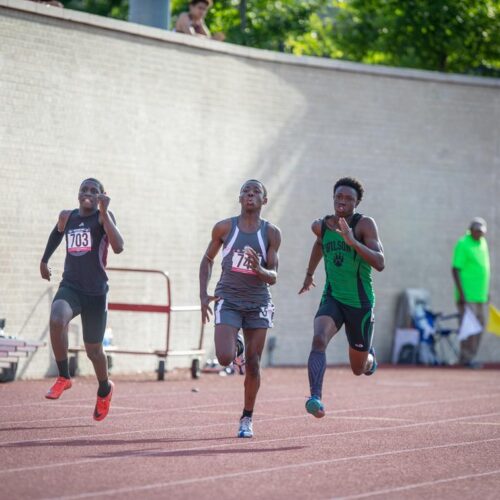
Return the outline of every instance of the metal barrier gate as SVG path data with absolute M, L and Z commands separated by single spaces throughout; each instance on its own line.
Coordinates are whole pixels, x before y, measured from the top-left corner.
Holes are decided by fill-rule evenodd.
M 171 350 L 171 313 L 200 311 L 200 306 L 172 306 L 171 299 L 171 282 L 167 273 L 161 270 L 147 269 L 125 268 L 109 267 L 105 271 L 129 273 L 157 274 L 162 276 L 165 280 L 167 299 L 165 304 L 146 304 L 110 302 L 108 305 L 108 310 L 113 311 L 126 311 L 130 312 L 164 314 L 166 315 L 166 322 L 165 345 L 164 349 L 153 349 L 137 350 L 122 348 L 114 346 L 109 346 L 105 348 L 106 354 L 117 353 L 140 355 L 154 355 L 159 358 L 158 369 L 158 380 L 164 380 L 166 371 L 166 361 L 169 356 L 187 356 L 193 358 L 191 364 L 191 374 L 193 378 L 199 378 L 200 374 L 200 359 L 205 353 L 203 348 L 204 332 L 204 326 L 202 321 L 201 323 L 199 340 L 197 348 L 185 350 Z M 70 347 L 68 351 L 76 355 L 70 359 L 70 375 L 75 375 L 78 365 L 78 353 L 86 351 L 84 346 Z

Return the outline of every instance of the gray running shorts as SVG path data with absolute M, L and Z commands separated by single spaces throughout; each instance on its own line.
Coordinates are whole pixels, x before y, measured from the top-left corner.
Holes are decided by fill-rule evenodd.
M 273 318 L 275 309 L 274 304 L 270 301 L 265 304 L 261 305 L 245 303 L 231 302 L 226 299 L 221 298 L 216 303 L 214 307 L 215 325 L 226 324 L 239 329 L 267 329 L 273 327 Z

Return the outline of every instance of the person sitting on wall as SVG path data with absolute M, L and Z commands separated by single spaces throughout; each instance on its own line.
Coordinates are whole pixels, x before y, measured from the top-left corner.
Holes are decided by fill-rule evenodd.
M 195 36 L 201 36 L 215 39 L 220 41 L 224 40 L 224 34 L 222 33 L 211 34 L 205 22 L 205 18 L 208 11 L 212 4 L 212 0 L 190 0 L 189 5 L 189 11 L 181 14 L 177 20 L 175 27 L 175 32 L 183 33 Z

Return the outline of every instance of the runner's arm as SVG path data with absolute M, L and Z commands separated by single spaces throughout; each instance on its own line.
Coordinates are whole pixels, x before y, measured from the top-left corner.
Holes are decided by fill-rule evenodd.
M 40 273 L 43 279 L 50 281 L 51 271 L 48 265 L 48 261 L 60 244 L 64 236 L 64 231 L 70 212 L 65 210 L 60 213 L 58 222 L 50 234 L 47 242 L 45 250 L 40 263 Z
M 269 223 L 268 230 L 269 247 L 267 253 L 267 268 L 262 267 L 259 261 L 257 254 L 250 247 L 248 256 L 250 268 L 254 269 L 260 279 L 264 282 L 270 285 L 274 285 L 277 280 L 277 274 L 279 263 L 279 249 L 281 242 L 281 231 L 275 226 Z
M 224 238 L 230 230 L 230 220 L 225 220 L 217 223 L 212 230 L 212 236 L 206 251 L 201 260 L 199 271 L 199 280 L 202 321 L 205 323 L 210 320 L 210 314 L 213 314 L 209 304 L 216 299 L 216 297 L 208 295 L 208 284 L 212 275 L 213 263 L 215 258 L 223 244 Z
M 118 254 L 124 251 L 124 241 L 122 236 L 117 226 L 116 225 L 116 221 L 113 214 L 107 211 L 100 214 L 101 218 L 101 222 L 108 238 L 114 253 Z
M 347 238 L 345 239 L 346 243 L 350 244 L 355 251 L 371 266 L 375 269 L 380 272 L 385 268 L 385 261 L 383 247 L 378 234 L 378 230 L 375 221 L 371 218 L 367 217 L 363 217 L 358 225 L 360 232 L 360 241 L 352 236 L 352 244 Z M 341 221 L 347 225 L 344 219 L 338 222 L 342 229 Z
M 303 285 L 299 292 L 301 294 L 307 291 L 316 286 L 314 282 L 314 273 L 319 263 L 323 257 L 322 247 L 321 230 L 321 219 L 318 219 L 312 222 L 311 229 L 316 236 L 316 240 L 313 245 L 310 256 L 308 265 L 306 271 L 306 275 L 304 279 Z
M 58 231 L 58 226 L 56 225 L 53 229 L 49 236 L 44 253 L 42 257 L 41 262 L 47 264 L 50 258 L 53 254 L 60 244 L 65 234 Z

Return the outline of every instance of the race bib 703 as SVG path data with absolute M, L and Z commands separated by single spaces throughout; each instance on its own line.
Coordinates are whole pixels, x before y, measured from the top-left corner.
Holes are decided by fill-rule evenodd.
M 92 250 L 92 244 L 91 233 L 89 228 L 78 228 L 69 230 L 67 236 L 67 248 L 68 252 L 72 254 L 77 256 L 82 255 Z

